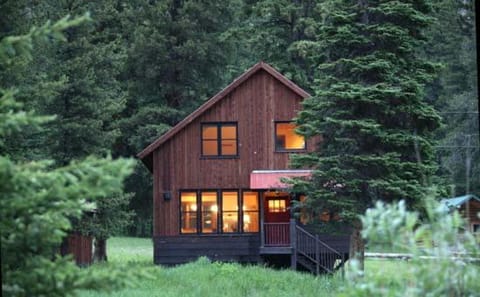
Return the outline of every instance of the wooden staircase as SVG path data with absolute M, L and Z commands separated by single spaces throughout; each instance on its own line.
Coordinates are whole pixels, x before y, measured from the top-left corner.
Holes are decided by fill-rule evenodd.
M 306 230 L 292 219 L 289 223 L 262 223 L 261 234 L 261 242 L 260 253 L 264 255 L 271 254 L 279 254 L 290 255 L 292 269 L 303 268 L 317 275 L 328 273 L 334 273 L 341 268 L 343 274 L 344 263 L 348 260 L 348 252 L 345 248 L 349 243 L 344 241 L 345 236 L 336 242 L 338 247 L 338 241 L 343 246 L 342 250 L 338 250 L 331 246 L 335 243 L 331 240 L 336 236 L 321 236 L 312 233 Z
M 311 272 L 317 275 L 324 273 L 333 273 L 339 269 L 342 269 L 342 275 L 343 273 L 343 268 L 348 256 L 334 249 L 320 239 L 318 235 L 314 235 L 297 225 L 295 225 L 295 233 L 296 241 L 292 242 L 292 264 L 298 265 L 299 264 Z

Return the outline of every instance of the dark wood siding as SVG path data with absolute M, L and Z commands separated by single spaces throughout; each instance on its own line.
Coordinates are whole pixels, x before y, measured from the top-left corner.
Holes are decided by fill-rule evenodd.
M 154 192 L 154 236 L 172 236 L 179 235 L 179 189 L 249 189 L 249 175 L 254 170 L 275 170 L 289 168 L 289 153 L 275 153 L 274 125 L 275 121 L 287 121 L 295 117 L 301 106 L 302 97 L 280 82 L 266 71 L 258 71 L 247 80 L 233 90 L 223 99 L 202 114 L 153 152 Z M 228 159 L 201 158 L 200 125 L 204 122 L 238 122 L 238 139 L 239 157 Z M 173 195 L 171 201 L 164 201 L 163 192 L 169 192 Z M 315 144 L 310 140 L 307 144 L 307 149 L 312 150 Z
M 80 234 L 74 233 L 70 233 L 64 240 L 61 246 L 61 254 L 64 256 L 68 254 L 72 255 L 77 265 L 82 266 L 86 266 L 92 264 L 93 260 L 93 247 L 92 245 L 93 241 L 91 236 L 85 236 Z
M 468 214 L 466 213 L 467 209 L 466 204 L 462 205 L 461 209 L 460 207 L 460 212 L 464 218 L 468 219 L 471 223 L 480 223 L 480 217 L 479 219 L 478 215 L 480 212 L 480 203 L 476 200 L 472 199 L 466 203 L 470 204 L 468 206 L 469 212 Z
M 260 239 L 258 234 L 243 235 L 219 235 L 197 236 L 162 236 L 154 237 L 154 260 L 155 264 L 171 265 L 184 263 L 196 260 L 201 256 L 205 256 L 212 260 L 219 261 L 230 261 L 254 263 L 260 261 L 259 251 Z

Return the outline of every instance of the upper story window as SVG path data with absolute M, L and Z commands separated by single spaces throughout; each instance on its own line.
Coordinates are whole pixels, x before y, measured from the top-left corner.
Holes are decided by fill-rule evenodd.
M 202 129 L 202 156 L 213 157 L 230 157 L 237 156 L 238 147 L 237 136 L 237 123 L 205 123 L 201 125 Z
M 291 122 L 275 122 L 275 142 L 276 140 L 275 147 L 276 151 L 292 151 L 305 150 L 305 141 L 304 137 L 300 135 L 295 132 L 296 125 Z

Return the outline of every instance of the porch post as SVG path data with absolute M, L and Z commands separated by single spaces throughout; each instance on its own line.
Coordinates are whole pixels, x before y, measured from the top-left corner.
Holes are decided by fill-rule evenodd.
M 290 221 L 290 235 L 291 255 L 291 269 L 296 270 L 297 268 L 297 249 L 296 230 L 296 222 L 294 218 L 291 218 Z
M 264 225 L 264 221 L 263 216 L 260 220 L 260 237 L 261 241 L 260 244 L 260 248 L 264 248 L 265 244 L 265 236 Z

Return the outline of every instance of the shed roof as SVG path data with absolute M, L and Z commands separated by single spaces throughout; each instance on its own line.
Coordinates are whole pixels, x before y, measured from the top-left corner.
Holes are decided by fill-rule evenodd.
M 460 196 L 452 198 L 444 199 L 443 198 L 440 202 L 443 211 L 449 211 L 457 208 L 466 203 L 472 199 L 476 200 L 480 203 L 480 198 L 472 194 L 468 194 L 466 195 Z
M 137 155 L 147 167 L 151 169 L 151 164 L 152 160 L 151 155 L 156 149 L 175 135 L 206 111 L 223 99 L 231 92 L 259 71 L 264 70 L 295 93 L 303 98 L 307 98 L 311 95 L 291 81 L 265 62 L 261 61 L 249 69 L 237 78 L 230 84 L 203 104 L 172 128 L 149 145 Z

